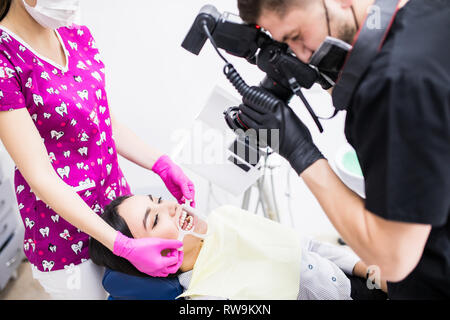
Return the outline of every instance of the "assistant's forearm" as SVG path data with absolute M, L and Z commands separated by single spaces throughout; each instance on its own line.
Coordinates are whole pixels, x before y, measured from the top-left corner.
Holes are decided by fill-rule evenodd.
M 118 154 L 130 161 L 146 169 L 151 170 L 154 164 L 163 154 L 160 152 L 150 147 L 138 136 L 130 129 L 112 116 L 112 125 L 114 137 Z
M 97 240 L 107 247 L 112 251 L 117 232 L 95 213 L 81 198 L 74 190 L 60 179 L 56 174 L 50 172 L 47 174 L 43 174 L 38 178 L 30 179 L 29 184 L 35 194 L 48 205 L 65 220 Z
M 9 154 L 20 172 L 27 182 L 35 194 L 63 218 L 70 223 L 91 236 L 95 238 L 109 248 L 113 249 L 115 237 L 117 232 L 105 222 L 92 210 L 87 205 L 75 191 L 60 178 L 51 164 L 49 159 L 48 152 L 39 133 L 26 109 L 19 109 L 19 110 L 8 112 L 0 112 L 0 138 Z M 21 134 L 19 138 L 16 133 L 16 128 L 21 128 Z

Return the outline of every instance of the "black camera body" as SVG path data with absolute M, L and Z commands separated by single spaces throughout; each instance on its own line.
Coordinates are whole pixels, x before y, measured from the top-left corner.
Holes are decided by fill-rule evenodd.
M 238 17 L 227 13 L 221 14 L 213 5 L 205 5 L 200 11 L 183 42 L 182 47 L 194 54 L 198 55 L 209 37 L 215 48 L 220 48 L 232 55 L 246 59 L 249 63 L 257 65 L 259 69 L 266 73 L 266 77 L 261 81 L 260 86 L 263 90 L 256 91 L 248 87 L 230 63 L 228 63 L 223 72 L 242 96 L 248 100 L 255 101 L 259 104 L 271 108 L 277 107 L 279 100 L 287 104 L 295 94 L 299 95 L 305 103 L 306 101 L 300 92 L 300 88 L 310 89 L 315 83 L 319 83 L 323 88 L 328 89 L 330 85 L 315 68 L 302 62 L 291 53 L 287 45 L 274 40 L 258 26 L 243 23 Z M 229 127 L 234 130 L 239 129 L 245 130 L 249 129 L 239 120 L 237 107 L 232 107 L 224 113 L 225 119 Z M 309 105 L 305 104 L 319 127 L 319 130 L 323 130 Z M 205 30 L 209 30 L 209 35 Z M 269 93 L 264 96 L 264 92 Z
M 244 99 L 269 110 L 280 107 L 280 103 L 288 104 L 294 95 L 299 95 L 321 132 L 323 129 L 317 117 L 301 92 L 301 88 L 309 89 L 317 82 L 324 88 L 329 89 L 329 84 L 317 70 L 309 65 L 302 62 L 293 55 L 286 44 L 280 43 L 274 40 L 258 26 L 243 23 L 240 18 L 229 13 L 221 14 L 213 5 L 205 5 L 200 11 L 183 42 L 182 47 L 196 55 L 200 53 L 207 40 L 209 39 L 220 57 L 225 61 L 224 74 Z M 220 53 L 219 48 L 224 50 L 229 54 L 246 59 L 250 63 L 255 65 L 261 70 L 266 73 L 266 77 L 262 80 L 258 88 L 248 86 L 231 64 Z M 232 148 L 241 145 L 245 145 L 246 154 L 240 156 L 247 161 L 252 158 L 259 161 L 261 149 L 268 146 L 262 146 L 244 134 L 238 134 L 238 138 Z M 224 118 L 229 127 L 237 133 L 247 132 L 249 128 L 239 117 L 240 112 L 238 106 L 233 106 L 224 112 Z M 241 166 L 238 162 L 234 164 Z M 258 163 L 249 163 L 254 165 Z

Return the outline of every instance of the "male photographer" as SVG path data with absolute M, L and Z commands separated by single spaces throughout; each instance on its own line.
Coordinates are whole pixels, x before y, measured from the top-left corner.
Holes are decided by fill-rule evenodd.
M 366 199 L 362 199 L 343 184 L 313 142 L 309 131 L 289 107 L 285 105 L 271 112 L 244 99 L 238 117 L 252 129 L 280 128 L 280 155 L 287 159 L 315 196 L 328 217 L 347 244 L 369 265 L 377 265 L 380 269 L 382 278 L 388 281 L 388 294 L 391 299 L 441 299 L 450 297 L 450 27 L 450 2 L 445 0 L 393 0 L 398 6 L 379 51 L 360 78 L 348 104 L 345 131 L 346 137 L 356 150 L 365 178 Z M 240 15 L 245 22 L 258 25 L 269 32 L 275 40 L 286 43 L 301 61 L 308 63 L 328 36 L 355 45 L 358 41 L 358 34 L 365 22 L 375 0 L 238 0 Z M 349 67 L 344 65 L 339 72 Z

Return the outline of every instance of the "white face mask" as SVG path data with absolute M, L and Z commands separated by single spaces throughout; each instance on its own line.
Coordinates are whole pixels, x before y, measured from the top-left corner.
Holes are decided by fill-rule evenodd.
M 65 26 L 69 26 L 73 24 L 78 15 L 80 9 L 80 5 L 79 0 L 37 0 L 36 6 L 34 7 L 29 6 L 24 0 L 22 0 L 27 11 L 39 24 L 46 28 L 55 29 Z

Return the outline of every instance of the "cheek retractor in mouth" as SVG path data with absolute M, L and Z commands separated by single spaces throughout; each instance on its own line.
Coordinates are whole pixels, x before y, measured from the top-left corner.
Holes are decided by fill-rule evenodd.
M 194 222 L 193 216 L 192 216 L 185 211 L 183 210 L 181 215 L 179 219 L 179 225 L 181 229 L 185 231 L 189 231 L 192 229 L 193 225 L 193 220 Z

